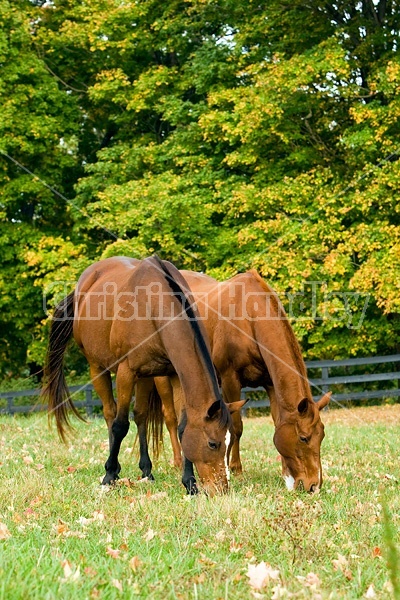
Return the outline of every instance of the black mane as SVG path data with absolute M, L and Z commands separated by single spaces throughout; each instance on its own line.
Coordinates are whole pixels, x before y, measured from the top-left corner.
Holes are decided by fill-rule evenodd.
M 174 296 L 180 303 L 187 316 L 194 333 L 195 339 L 202 361 L 210 376 L 212 382 L 214 394 L 221 406 L 220 425 L 223 427 L 227 426 L 230 420 L 230 414 L 225 402 L 223 400 L 219 388 L 216 374 L 212 359 L 201 328 L 196 312 L 187 295 L 190 289 L 186 281 L 176 268 L 170 262 L 161 260 L 157 255 L 153 255 L 152 258 L 162 270 Z M 182 283 L 177 281 L 177 277 L 182 280 Z M 176 271 L 177 276 L 172 271 Z

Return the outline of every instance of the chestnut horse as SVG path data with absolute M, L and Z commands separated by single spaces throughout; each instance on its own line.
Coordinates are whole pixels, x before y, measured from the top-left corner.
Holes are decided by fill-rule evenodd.
M 270 399 L 271 411 L 275 427 L 274 443 L 281 457 L 283 476 L 288 489 L 296 489 L 301 482 L 305 490 L 312 492 L 318 490 L 322 484 L 322 472 L 320 456 L 320 448 L 324 435 L 324 427 L 320 418 L 320 412 L 330 401 L 330 391 L 317 402 L 313 401 L 306 370 L 299 345 L 277 294 L 263 280 L 256 271 L 252 270 L 220 283 L 205 275 L 188 271 L 181 271 L 191 289 L 209 337 L 211 346 L 212 358 L 221 382 L 223 397 L 227 403 L 239 400 L 242 387 L 264 387 Z M 164 412 L 167 426 L 172 437 L 175 463 L 179 463 L 179 450 L 177 446 L 171 390 L 165 380 L 156 378 L 156 383 L 165 405 Z M 233 412 L 235 436 L 230 454 L 230 469 L 240 473 L 242 469 L 239 448 L 239 443 L 243 428 L 240 412 Z
M 102 402 L 104 415 L 109 431 L 109 457 L 105 465 L 106 473 L 102 483 L 109 484 L 116 480 L 120 471 L 118 456 L 121 444 L 129 429 L 129 409 L 134 387 L 139 378 L 177 374 L 186 399 L 181 436 L 182 449 L 187 464 L 182 481 L 189 493 L 197 493 L 192 464 L 194 463 L 205 490 L 211 495 L 217 491 L 226 491 L 228 487 L 227 455 L 232 427 L 232 421 L 227 407 L 221 396 L 204 331 L 182 275 L 172 264 L 153 256 L 141 261 L 123 257 L 110 258 L 94 263 L 81 276 L 74 292 L 70 293 L 56 308 L 51 325 L 46 372 L 47 384 L 42 393 L 48 397 L 50 415 L 54 415 L 60 436 L 65 442 L 66 428 L 70 426 L 67 407 L 78 413 L 70 398 L 63 371 L 63 356 L 69 339 L 72 335 L 88 360 L 93 384 Z M 116 372 L 117 401 L 115 403 L 112 389 L 111 372 Z M 162 419 L 160 404 L 157 415 L 149 414 L 153 420 Z M 149 406 L 150 414 L 157 409 Z

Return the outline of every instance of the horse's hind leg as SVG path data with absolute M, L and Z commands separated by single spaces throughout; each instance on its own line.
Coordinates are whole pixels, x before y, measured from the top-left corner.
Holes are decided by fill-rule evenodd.
M 149 397 L 153 389 L 154 381 L 152 378 L 138 380 L 136 387 L 135 403 L 134 408 L 134 420 L 136 424 L 139 441 L 140 456 L 139 463 L 139 467 L 142 472 L 142 476 L 152 480 L 155 478 L 151 475 L 152 467 L 152 463 L 149 455 L 148 448 L 147 430 Z
M 120 470 L 118 459 L 121 444 L 129 429 L 129 409 L 135 384 L 137 379 L 134 372 L 129 368 L 128 361 L 126 360 L 119 364 L 116 377 L 117 391 L 117 410 L 115 418 L 111 426 L 110 442 L 110 452 L 109 457 L 105 464 L 106 474 L 102 482 L 104 484 L 108 484 L 114 482 L 118 477 Z
M 116 405 L 113 394 L 111 375 L 109 371 L 102 369 L 96 365 L 90 364 L 90 374 L 93 386 L 102 403 L 103 415 L 107 425 L 110 437 L 111 434 L 111 427 L 116 415 Z M 110 446 L 111 444 L 111 437 L 110 439 Z
M 178 427 L 178 420 L 174 404 L 176 388 L 172 388 L 171 382 L 169 377 L 157 377 L 155 380 L 158 392 L 162 400 L 162 407 L 165 423 L 169 433 L 173 452 L 173 465 L 179 469 L 182 469 L 182 453 L 177 431 Z
M 243 431 L 243 424 L 240 411 L 234 411 L 232 414 L 232 421 L 235 437 L 229 452 L 229 467 L 233 473 L 241 474 L 243 470 L 240 455 L 240 441 Z M 224 375 L 222 379 L 222 390 L 224 399 L 226 403 L 234 402 L 240 400 L 240 395 L 241 387 L 235 372 L 235 375 Z

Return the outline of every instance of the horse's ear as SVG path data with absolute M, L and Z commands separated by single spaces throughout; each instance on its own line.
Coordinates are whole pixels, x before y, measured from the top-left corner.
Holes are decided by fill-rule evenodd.
M 237 412 L 241 410 L 241 409 L 247 401 L 246 399 L 242 400 L 233 402 L 227 404 L 227 406 L 231 414 L 235 412 Z
M 310 401 L 309 402 L 308 398 L 304 398 L 304 399 L 300 401 L 297 408 L 299 413 L 301 417 L 305 417 L 307 414 L 309 409 L 309 405 Z
M 209 420 L 216 418 L 216 417 L 221 409 L 221 402 L 217 400 L 210 406 L 207 412 L 206 418 L 211 419 Z
M 322 397 L 316 404 L 319 410 L 321 410 L 327 406 L 330 401 L 332 392 L 330 391 L 323 396 Z

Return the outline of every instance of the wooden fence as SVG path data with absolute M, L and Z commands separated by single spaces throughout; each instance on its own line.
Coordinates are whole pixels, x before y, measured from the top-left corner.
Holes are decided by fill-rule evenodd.
M 306 362 L 310 384 L 312 388 L 314 400 L 318 400 L 322 394 L 329 390 L 333 392 L 333 401 L 341 405 L 343 402 L 376 399 L 399 398 L 400 394 L 400 354 L 398 355 L 338 360 L 314 361 Z M 47 406 L 40 403 L 39 388 L 19 391 L 0 392 L 0 414 L 6 414 L 27 413 L 46 410 Z M 91 383 L 79 386 L 71 386 L 70 391 L 74 397 L 74 403 L 77 408 L 85 408 L 88 415 L 92 414 L 95 407 L 101 406 L 101 402 L 95 394 Z M 263 388 L 242 388 L 242 398 L 250 397 L 243 412 L 247 413 L 248 409 L 269 406 L 269 401 Z M 30 398 L 37 398 L 35 403 L 30 402 Z M 389 365 L 391 370 L 386 370 Z

